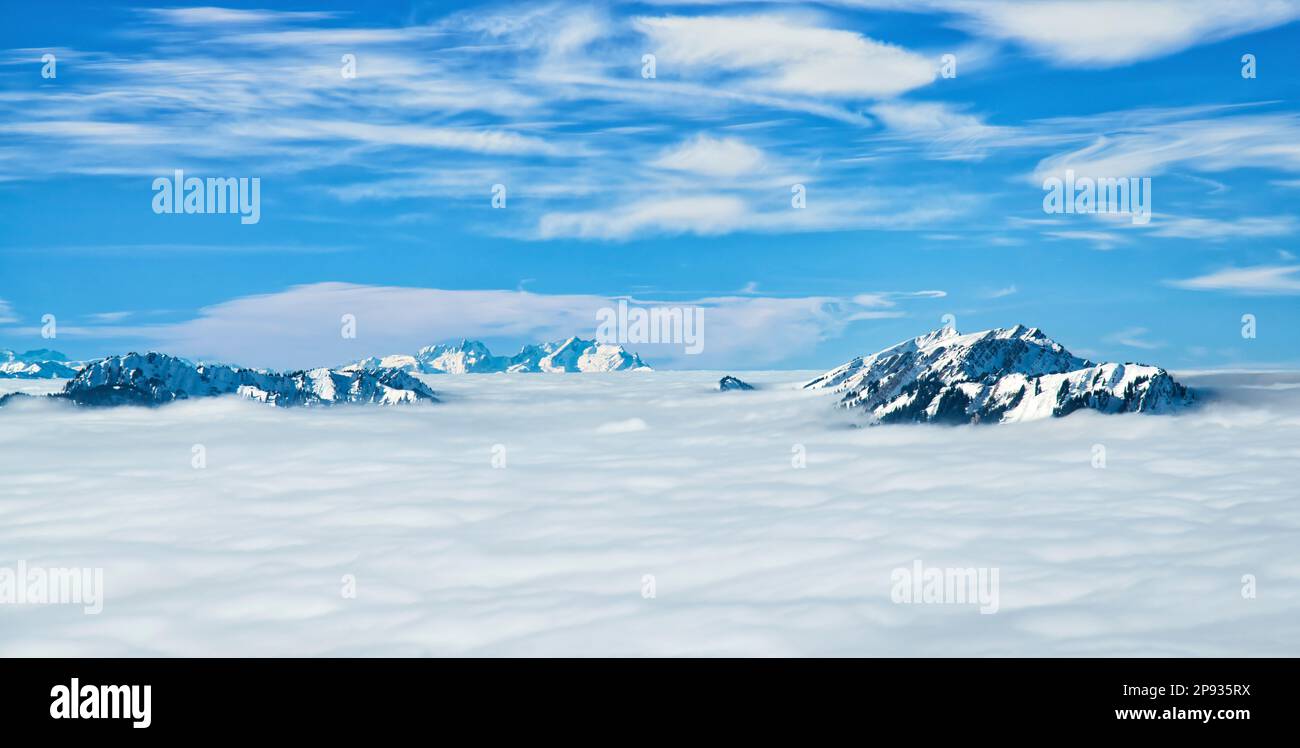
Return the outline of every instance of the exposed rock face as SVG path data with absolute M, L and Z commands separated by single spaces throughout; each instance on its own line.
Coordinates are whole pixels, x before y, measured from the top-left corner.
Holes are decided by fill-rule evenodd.
M 718 391 L 743 390 L 751 390 L 755 389 L 753 386 L 733 376 L 727 375 L 718 382 Z

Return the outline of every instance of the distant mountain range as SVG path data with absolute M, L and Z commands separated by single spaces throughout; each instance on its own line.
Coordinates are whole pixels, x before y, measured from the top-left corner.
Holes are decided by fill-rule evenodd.
M 85 362 L 71 362 L 61 353 L 47 349 L 31 350 L 21 354 L 5 349 L 0 349 L 0 378 L 33 379 L 60 378 L 72 378 Z
M 1193 402 L 1193 395 L 1161 368 L 1142 364 L 1094 363 L 1077 357 L 1036 329 L 1020 325 L 963 335 L 948 326 L 847 363 L 806 383 L 804 388 L 829 390 L 841 394 L 840 403 L 847 408 L 864 412 L 873 423 L 909 422 L 978 423 L 1023 421 L 1062 416 L 1083 408 L 1109 413 L 1137 412 L 1167 414 Z
M 341 403 L 363 403 L 389 405 L 438 401 L 435 393 L 416 377 L 398 370 L 340 372 L 325 368 L 283 373 L 222 365 L 196 364 L 178 357 L 153 352 L 112 356 L 86 365 L 67 383 L 62 391 L 48 396 L 88 406 L 141 405 L 153 406 L 186 399 L 227 395 L 235 395 L 280 407 L 326 405 Z
M 466 340 L 454 345 L 434 345 L 423 348 L 413 355 L 401 354 L 368 358 L 342 367 L 342 371 L 369 370 L 392 368 L 413 373 L 449 374 L 517 372 L 603 372 L 629 370 L 652 370 L 639 356 L 618 346 L 572 337 L 566 340 L 525 346 L 514 356 L 494 356 L 482 342 Z
M 413 355 L 402 354 L 368 358 L 334 369 L 340 373 L 351 374 L 359 370 L 373 371 L 395 369 L 409 373 L 444 374 L 515 372 L 598 372 L 630 370 L 648 371 L 653 369 L 638 356 L 620 346 L 572 337 L 566 340 L 525 346 L 514 356 L 495 356 L 482 342 L 465 340 L 457 344 L 426 346 Z M 45 349 L 33 350 L 18 354 L 10 350 L 0 349 L 0 378 L 37 379 L 74 377 L 93 361 L 70 361 L 61 352 Z
M 63 390 L 48 396 L 90 406 L 132 405 L 158 405 L 178 400 L 231 394 L 282 407 L 344 403 L 396 404 L 438 401 L 436 394 L 414 375 L 510 372 L 598 372 L 651 369 L 638 356 L 618 346 L 573 337 L 563 341 L 525 346 L 515 356 L 494 356 L 482 342 L 464 340 L 460 344 L 427 346 L 413 355 L 396 355 L 369 358 L 336 369 L 322 368 L 284 373 L 219 364 L 198 363 L 162 353 L 131 353 L 89 362 L 69 362 L 62 353 L 43 349 L 20 354 L 0 350 L 0 378 L 69 378 Z M 12 394 L 0 398 L 1 403 L 24 395 Z
M 1107 413 L 1171 413 L 1194 402 L 1194 395 L 1160 367 L 1131 363 L 1095 363 L 1075 356 L 1035 328 L 1019 325 L 962 335 L 948 326 L 849 362 L 804 384 L 804 388 L 837 393 L 841 406 L 864 413 L 870 422 L 1002 423 L 1064 416 L 1082 408 Z M 70 378 L 62 391 L 48 396 L 86 405 L 154 405 L 200 397 L 234 395 L 281 407 L 357 403 L 388 405 L 438 401 L 437 394 L 415 375 L 511 372 L 595 372 L 650 369 L 638 356 L 620 347 L 574 337 L 564 341 L 525 346 L 514 356 L 495 356 L 479 341 L 425 347 L 415 354 L 369 358 L 336 369 L 324 368 L 283 373 L 218 364 L 199 364 L 161 353 L 131 353 L 86 363 L 70 362 L 56 351 L 0 352 L 0 376 L 19 378 Z M 743 381 L 727 375 L 718 384 L 719 391 L 754 389 Z M 25 395 L 0 397 L 0 403 Z

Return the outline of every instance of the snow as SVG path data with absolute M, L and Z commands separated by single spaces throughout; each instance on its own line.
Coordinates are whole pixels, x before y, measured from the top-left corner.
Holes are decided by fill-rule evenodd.
M 739 397 L 715 391 L 720 372 L 649 372 L 561 376 L 424 377 L 444 401 L 436 406 L 279 409 L 232 397 L 185 401 L 157 408 L 78 409 L 65 403 L 19 401 L 0 410 L 0 564 L 103 567 L 104 612 L 87 617 L 78 606 L 0 605 L 0 656 L 235 655 L 1300 655 L 1300 372 L 1177 374 L 1180 381 L 1212 395 L 1202 406 L 1174 416 L 1074 413 L 1066 417 L 991 427 L 912 425 L 851 428 L 861 417 L 836 407 L 836 394 L 797 388 L 815 372 L 731 372 L 760 387 Z M 998 612 L 982 616 L 974 606 L 893 604 L 890 572 L 920 560 L 927 566 L 999 568 Z M 63 382 L 4 380 L 0 392 L 56 390 Z M 1242 576 L 1257 578 L 1257 598 L 1242 598 Z M 206 469 L 190 467 L 196 443 L 205 446 Z M 356 577 L 356 599 L 341 595 L 344 574 Z M 1094 444 L 1105 447 L 1106 467 L 1094 468 Z M 642 597 L 644 576 L 654 576 L 655 597 Z M 801 446 L 807 467 L 793 467 Z

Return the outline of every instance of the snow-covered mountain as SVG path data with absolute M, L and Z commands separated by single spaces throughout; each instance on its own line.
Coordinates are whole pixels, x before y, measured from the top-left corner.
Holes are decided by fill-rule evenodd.
M 45 349 L 32 350 L 19 354 L 10 350 L 0 349 L 0 378 L 32 379 L 69 378 L 73 377 L 85 362 L 70 362 L 65 355 L 56 351 Z
M 600 372 L 630 370 L 651 370 L 638 355 L 620 347 L 572 337 L 567 340 L 526 346 L 513 356 L 495 356 L 482 342 L 465 340 L 458 344 L 426 346 L 412 356 L 403 354 L 367 358 L 344 367 L 340 371 L 372 370 L 383 367 L 395 368 L 412 373 L 447 373 L 452 374 L 514 372 Z
M 1014 422 L 1066 415 L 1083 407 L 1109 413 L 1135 412 L 1168 413 L 1190 403 L 1194 396 L 1161 368 L 1141 364 L 1095 363 L 1077 357 L 1036 329 L 1020 325 L 963 335 L 947 326 L 838 367 L 805 384 L 804 388 L 829 390 L 842 394 L 840 402 L 844 407 L 865 411 L 873 422 L 929 422 L 962 423 Z
M 510 371 L 533 372 L 600 372 L 630 370 L 651 370 L 649 366 L 642 361 L 638 354 L 632 353 L 618 345 L 602 344 L 595 341 L 572 337 L 564 341 L 546 343 L 539 346 L 526 346 L 511 359 Z
M 241 368 L 227 365 L 195 364 L 182 358 L 153 352 L 112 356 L 86 365 L 56 396 L 84 405 L 157 405 L 183 399 L 233 394 L 280 407 L 342 403 L 398 404 L 437 401 L 434 392 L 414 376 L 395 369 L 360 370 L 344 372 L 324 368 L 286 373 Z

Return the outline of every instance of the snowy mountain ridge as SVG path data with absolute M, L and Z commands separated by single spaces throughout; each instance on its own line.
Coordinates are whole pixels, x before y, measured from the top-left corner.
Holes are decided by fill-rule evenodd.
M 178 400 L 231 394 L 280 407 L 326 405 L 340 403 L 364 403 L 388 405 L 438 401 L 435 393 L 414 376 L 395 369 L 363 370 L 344 372 L 323 368 L 285 373 L 215 364 L 196 364 L 182 358 L 154 352 L 111 356 L 88 364 L 65 385 L 64 390 L 51 396 L 90 406 L 133 405 L 158 405 Z
M 618 345 L 605 344 L 570 336 L 567 340 L 524 346 L 513 356 L 496 356 L 480 341 L 462 340 L 459 344 L 426 346 L 413 355 L 400 354 L 366 358 L 343 367 L 340 371 L 372 370 L 382 368 L 395 368 L 409 373 L 448 374 L 519 372 L 600 372 L 634 370 L 647 371 L 652 369 L 639 356 Z
M 948 326 L 866 356 L 857 358 L 804 384 L 805 389 L 824 389 L 841 394 L 840 405 L 865 412 L 872 422 L 1003 423 L 1064 416 L 1083 407 L 1107 413 L 1137 412 L 1169 413 L 1191 403 L 1193 395 L 1160 367 L 1128 363 L 1094 363 L 1077 357 L 1037 329 L 1019 325 L 963 335 Z

